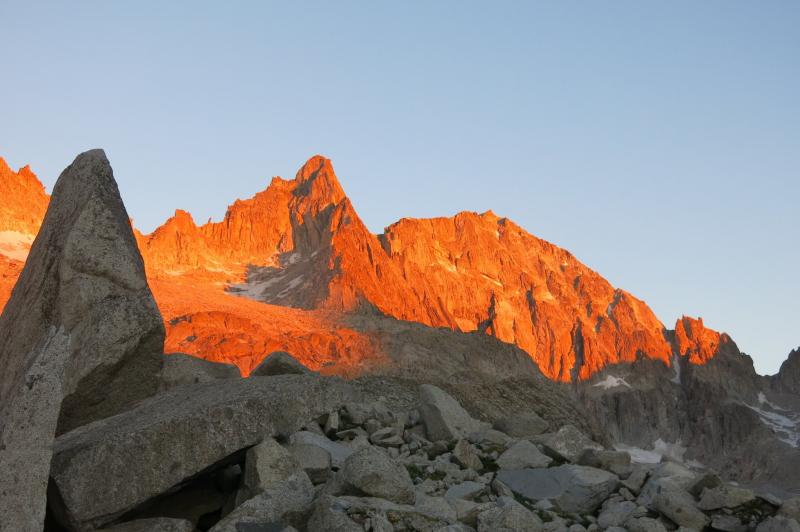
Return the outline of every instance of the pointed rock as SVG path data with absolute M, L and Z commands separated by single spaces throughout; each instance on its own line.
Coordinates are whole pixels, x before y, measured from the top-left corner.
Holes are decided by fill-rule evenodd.
M 10 299 L 0 319 L 0 365 L 5 373 L 0 385 L 0 516 L 12 530 L 42 529 L 53 435 L 120 411 L 156 391 L 164 333 L 161 317 L 148 287 L 141 258 L 109 163 L 102 149 L 81 153 L 57 180 L 47 214 Z

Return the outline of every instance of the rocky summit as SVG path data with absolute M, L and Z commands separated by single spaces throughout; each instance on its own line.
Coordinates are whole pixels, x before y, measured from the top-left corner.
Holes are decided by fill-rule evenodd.
M 50 197 L 27 166 L 14 173 L 0 158 L 0 367 L 0 531 L 232 531 L 543 531 L 547 532 L 708 530 L 769 532 L 800 530 L 800 351 L 793 351 L 776 376 L 761 376 L 728 335 L 707 328 L 701 319 L 682 317 L 668 330 L 643 301 L 608 282 L 569 253 L 490 212 L 424 220 L 401 219 L 379 235 L 370 234 L 342 189 L 329 160 L 315 155 L 289 180 L 274 178 L 264 191 L 230 206 L 223 220 L 199 225 L 182 210 L 148 236 L 132 227 L 104 152 L 95 149 L 79 155 L 61 174 Z

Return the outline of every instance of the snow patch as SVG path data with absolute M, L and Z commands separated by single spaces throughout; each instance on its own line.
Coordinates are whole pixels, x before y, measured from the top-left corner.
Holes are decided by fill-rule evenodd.
M 276 297 L 281 298 L 285 297 L 293 290 L 303 282 L 304 275 L 299 275 L 288 282 L 287 286 L 278 293 Z
M 503 284 L 499 281 L 485 274 L 481 274 L 483 277 L 490 281 L 498 286 L 503 287 Z
M 646 450 L 642 448 L 623 444 L 615 444 L 614 446 L 615 450 L 620 451 L 627 452 L 631 457 L 632 462 L 646 464 L 655 464 L 661 462 L 661 455 L 653 450 Z
M 229 290 L 234 295 L 255 299 L 262 297 L 266 289 L 279 282 L 286 276 L 281 275 L 273 278 L 262 281 L 248 281 L 244 283 L 232 285 Z
M 620 443 L 613 445 L 616 450 L 629 453 L 633 462 L 645 464 L 655 464 L 661 462 L 665 456 L 672 460 L 683 463 L 687 447 L 680 445 L 680 442 L 674 443 L 666 442 L 660 438 L 653 443 L 653 448 L 649 450 Z M 691 465 L 699 466 L 699 463 L 693 462 Z
M 457 270 L 456 266 L 452 263 L 448 261 L 440 259 L 439 260 L 438 258 L 437 263 L 442 266 L 447 270 L 451 272 L 457 272 Z
M 25 261 L 28 255 L 32 243 L 35 237 L 32 235 L 15 231 L 0 231 L 0 253 L 11 259 L 21 261 Z
M 593 385 L 595 387 L 601 387 L 606 390 L 620 386 L 627 386 L 628 388 L 632 388 L 625 380 L 624 378 L 617 377 L 612 375 L 608 375 L 604 380 L 598 382 Z
M 768 401 L 763 393 L 759 393 L 758 399 L 761 407 L 754 406 L 743 403 L 746 406 L 758 414 L 763 424 L 775 433 L 778 439 L 786 443 L 795 448 L 800 447 L 800 414 L 791 412 L 775 405 Z

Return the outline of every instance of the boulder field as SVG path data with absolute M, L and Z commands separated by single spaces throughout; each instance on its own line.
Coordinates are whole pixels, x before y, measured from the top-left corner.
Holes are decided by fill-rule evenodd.
M 647 355 L 621 364 L 602 363 L 570 384 L 553 382 L 550 366 L 543 373 L 523 346 L 501 342 L 500 299 L 493 318 L 472 333 L 373 313 L 380 305 L 337 318 L 340 329 L 322 331 L 315 342 L 349 331 L 380 351 L 367 363 L 355 356 L 353 372 L 328 371 L 322 357 L 314 363 L 279 348 L 261 354 L 242 373 L 239 366 L 166 351 L 164 321 L 151 291 L 140 235 L 134 233 L 104 152 L 93 150 L 79 155 L 58 180 L 42 223 L 0 322 L 0 531 L 234 532 L 295 531 L 530 531 L 555 532 L 712 530 L 770 532 L 800 532 L 800 499 L 790 491 L 798 482 L 790 409 L 797 356 L 791 357 L 779 378 L 759 377 L 728 337 L 705 330 L 701 322 L 685 319 L 662 341 L 683 349 L 669 364 Z M 293 182 L 276 182 L 301 218 L 289 217 L 294 249 L 309 253 L 331 236 L 332 225 L 357 226 L 326 159 L 312 159 Z M 324 301 L 328 311 L 370 293 L 339 290 L 346 268 L 327 280 L 327 291 L 304 290 L 299 301 Z M 695 447 L 661 445 L 659 453 L 642 449 L 662 434 L 674 442 L 686 437 Z M 612 316 L 628 307 L 636 314 L 636 302 L 611 291 Z M 205 226 L 206 252 L 222 256 L 212 244 L 224 227 Z M 783 492 L 733 479 L 782 481 Z M 379 242 L 380 249 L 399 249 L 398 228 L 391 243 Z M 620 320 L 607 334 L 629 327 Z M 276 272 L 259 271 L 263 283 Z M 338 256 L 335 262 L 344 264 L 353 257 Z M 719 470 L 733 456 L 735 465 Z M 542 310 L 541 319 L 556 319 Z

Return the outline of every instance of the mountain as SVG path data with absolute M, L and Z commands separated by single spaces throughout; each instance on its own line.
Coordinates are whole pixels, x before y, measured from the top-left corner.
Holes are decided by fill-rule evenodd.
M 0 220 L 0 304 L 4 305 L 10 296 L 11 290 L 19 275 L 32 243 L 39 229 L 48 205 L 49 199 L 42 184 L 27 165 L 15 172 L 10 168 L 4 159 L 0 156 Z
M 665 336 L 666 330 L 646 304 L 625 291 L 615 288 L 568 252 L 531 235 L 510 220 L 488 213 L 463 212 L 451 218 L 402 219 L 377 236 L 369 232 L 344 194 L 329 160 L 315 155 L 300 170 L 292 181 L 275 178 L 266 190 L 230 206 L 222 222 L 197 226 L 187 212 L 180 211 L 152 234 L 138 237 L 151 279 L 185 277 L 225 283 L 227 292 L 280 307 L 341 312 L 374 312 L 395 318 L 465 332 L 480 331 L 523 348 L 550 378 L 563 381 L 586 378 L 608 364 L 634 361 L 640 354 L 670 364 L 673 350 Z
M 705 328 L 700 320 L 679 319 L 674 331 L 668 331 L 644 302 L 612 285 L 565 250 L 532 235 L 508 219 L 494 214 L 463 212 L 449 218 L 401 219 L 376 236 L 367 229 L 345 194 L 329 160 L 315 155 L 304 164 L 292 181 L 274 177 L 267 188 L 250 198 L 232 203 L 221 221 L 197 225 L 189 212 L 180 210 L 148 236 L 135 232 L 153 290 L 168 326 L 167 344 L 171 349 L 236 363 L 246 372 L 272 349 L 288 349 L 313 366 L 339 366 L 342 373 L 355 371 L 364 359 L 375 358 L 374 340 L 343 325 L 342 317 L 354 313 L 376 314 L 462 332 L 477 331 L 518 346 L 530 355 L 545 375 L 556 381 L 585 380 L 609 364 L 630 363 L 643 356 L 670 365 L 675 354 L 688 355 L 690 363 L 705 364 L 725 336 Z M 3 219 L 19 243 L 31 241 L 48 203 L 42 186 L 27 167 L 14 174 L 3 162 L 0 184 L 12 199 L 2 206 Z M 11 285 L 19 266 L 7 261 L 24 258 L 25 246 L 17 243 L 14 251 L 4 251 L 4 286 Z
M 290 180 L 274 177 L 265 190 L 229 206 L 223 220 L 199 225 L 182 209 L 150 234 L 132 231 L 144 262 L 147 280 L 165 323 L 165 351 L 234 364 L 247 376 L 270 352 L 287 351 L 314 371 L 349 377 L 395 376 L 410 382 L 433 382 L 449 388 L 476 411 L 526 407 L 535 404 L 555 418 L 575 425 L 648 461 L 668 455 L 712 465 L 730 478 L 800 490 L 800 395 L 797 385 L 800 351 L 793 352 L 775 377 L 761 377 L 729 336 L 707 328 L 702 320 L 682 316 L 671 330 L 666 328 L 643 301 L 611 284 L 567 251 L 530 234 L 510 220 L 491 213 L 462 212 L 452 217 L 399 220 L 377 235 L 369 232 L 344 192 L 328 159 L 315 155 Z M 15 172 L 0 164 L 1 226 L 10 244 L 0 248 L 0 306 L 5 304 L 49 201 L 42 186 L 27 167 Z

